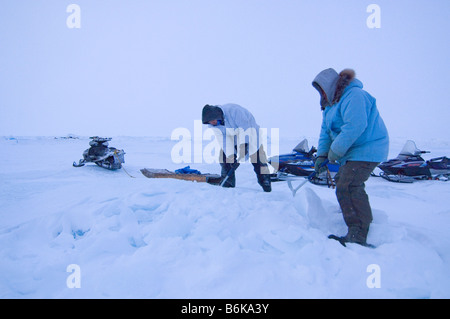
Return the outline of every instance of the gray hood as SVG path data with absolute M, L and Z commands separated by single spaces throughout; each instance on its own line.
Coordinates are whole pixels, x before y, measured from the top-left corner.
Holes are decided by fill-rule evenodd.
M 322 71 L 316 76 L 312 83 L 313 87 L 317 89 L 320 95 L 320 87 L 324 91 L 326 95 L 326 99 L 321 95 L 320 104 L 323 110 L 327 106 L 331 105 L 331 100 L 332 102 L 336 91 L 337 82 L 339 78 L 339 75 L 334 69 L 330 68 Z

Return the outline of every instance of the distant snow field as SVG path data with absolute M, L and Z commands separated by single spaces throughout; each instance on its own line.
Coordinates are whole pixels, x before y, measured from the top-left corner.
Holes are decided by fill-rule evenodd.
M 202 183 L 164 179 L 148 179 L 139 172 L 141 168 L 165 168 L 174 170 L 188 165 L 205 173 L 220 173 L 219 164 L 172 163 L 171 150 L 176 142 L 166 138 L 114 137 L 109 144 L 125 151 L 125 168 L 132 178 L 124 170 L 110 171 L 91 164 L 78 168 L 72 167 L 72 162 L 80 159 L 89 142 L 88 137 L 72 138 L 28 137 L 0 137 L 2 156 L 0 171 L 0 298 L 352 298 L 450 298 L 450 181 L 421 181 L 411 184 L 392 183 L 372 176 L 366 184 L 374 216 L 367 241 L 376 246 L 373 250 L 350 243 L 346 248 L 326 237 L 331 233 L 345 235 L 346 229 L 333 189 L 308 183 L 293 197 L 285 182 L 272 183 L 272 193 L 264 193 L 258 184 L 251 164 L 242 164 L 237 171 L 237 188 L 227 189 Z M 444 140 L 416 141 L 417 147 L 430 151 L 426 159 L 450 154 L 450 143 Z M 302 138 L 281 140 L 280 153 L 288 153 Z M 405 139 L 392 139 L 390 158 L 395 157 L 403 145 Z M 310 145 L 317 145 L 317 140 L 310 139 Z

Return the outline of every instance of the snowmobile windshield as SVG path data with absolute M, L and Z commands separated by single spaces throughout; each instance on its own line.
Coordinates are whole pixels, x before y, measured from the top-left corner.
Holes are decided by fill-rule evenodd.
M 423 152 L 419 149 L 418 149 L 414 141 L 410 140 L 408 140 L 403 147 L 403 148 L 400 152 L 398 157 L 402 157 L 417 156 L 421 154 Z
M 303 139 L 293 150 L 295 152 L 303 153 L 307 153 L 309 152 L 308 143 L 307 139 Z

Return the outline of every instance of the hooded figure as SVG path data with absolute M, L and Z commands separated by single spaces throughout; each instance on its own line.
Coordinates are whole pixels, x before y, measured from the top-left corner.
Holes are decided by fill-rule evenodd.
M 333 100 L 336 89 L 337 83 L 339 76 L 337 72 L 334 69 L 330 68 L 319 73 L 311 84 L 319 91 L 321 97 L 320 101 L 321 109 L 324 110 L 326 106 L 332 105 L 329 102 Z
M 318 155 L 327 155 L 330 150 L 337 156 L 334 160 L 339 159 L 339 164 L 344 165 L 347 160 L 375 162 L 381 162 L 387 159 L 389 147 L 389 140 L 387 130 L 377 108 L 375 99 L 370 94 L 363 90 L 363 83 L 356 78 L 353 70 L 345 70 L 338 74 L 332 69 L 327 69 L 317 75 L 312 84 L 319 92 L 321 96 L 320 102 L 323 113 L 323 119 L 318 149 Z
M 347 242 L 353 242 L 365 245 L 372 217 L 372 213 L 364 183 L 369 177 L 374 168 L 381 162 L 387 159 L 389 147 L 389 139 L 387 130 L 377 108 L 375 99 L 370 94 L 363 90 L 363 83 L 355 78 L 355 71 L 347 69 L 338 74 L 334 69 L 326 69 L 319 73 L 312 82 L 313 87 L 317 89 L 320 95 L 320 103 L 323 113 L 323 117 L 317 152 L 318 156 L 315 165 L 316 171 L 321 171 L 320 165 L 327 159 L 331 162 L 337 161 L 341 166 L 335 177 L 337 198 L 343 213 L 344 219 L 348 227 L 348 234 L 343 237 L 332 236 L 343 244 Z
M 258 182 L 266 192 L 271 192 L 271 184 L 266 155 L 259 139 L 259 126 L 256 122 L 253 115 L 246 109 L 239 105 L 235 104 L 225 104 L 220 106 L 214 105 L 205 105 L 202 111 L 202 123 L 207 124 L 214 129 L 217 139 L 221 145 L 222 152 L 220 157 L 221 173 L 223 179 L 227 178 L 224 187 L 235 187 L 235 176 L 234 172 L 239 165 L 239 161 L 249 155 L 252 164 L 257 177 Z M 239 160 L 236 158 L 239 154 Z

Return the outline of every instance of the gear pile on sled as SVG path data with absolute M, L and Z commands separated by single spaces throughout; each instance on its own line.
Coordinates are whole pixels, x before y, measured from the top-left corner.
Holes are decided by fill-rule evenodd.
M 108 147 L 108 142 L 113 138 L 106 138 L 95 136 L 89 138 L 93 139 L 89 142 L 90 148 L 85 150 L 83 153 L 83 159 L 79 160 L 79 163 L 74 162 L 73 165 L 75 167 L 79 167 L 83 166 L 87 163 L 92 162 L 99 166 L 111 170 L 121 169 L 124 162 L 124 156 L 125 152 L 123 150 L 119 150 L 113 147 Z
M 309 149 L 307 139 L 303 139 L 289 154 L 283 154 L 269 158 L 269 163 L 275 168 L 276 172 L 272 174 L 271 179 L 273 182 L 280 181 L 291 181 L 297 179 L 300 177 L 309 177 L 314 171 L 314 167 L 316 159 L 316 154 L 317 150 L 314 146 Z M 327 163 L 327 170 L 309 179 L 312 183 L 319 185 L 326 185 L 330 187 L 334 186 L 334 177 L 339 169 L 339 164 L 335 163 Z
M 437 180 L 448 181 L 450 177 L 450 159 L 444 156 L 435 158 L 428 160 L 423 159 L 421 155 L 430 152 L 418 149 L 414 141 L 408 140 L 396 158 L 389 160 L 378 165 L 378 168 L 383 172 L 377 173 L 373 173 L 373 176 L 380 176 L 389 181 L 394 182 L 411 183 L 418 180 L 428 180 L 433 179 Z

